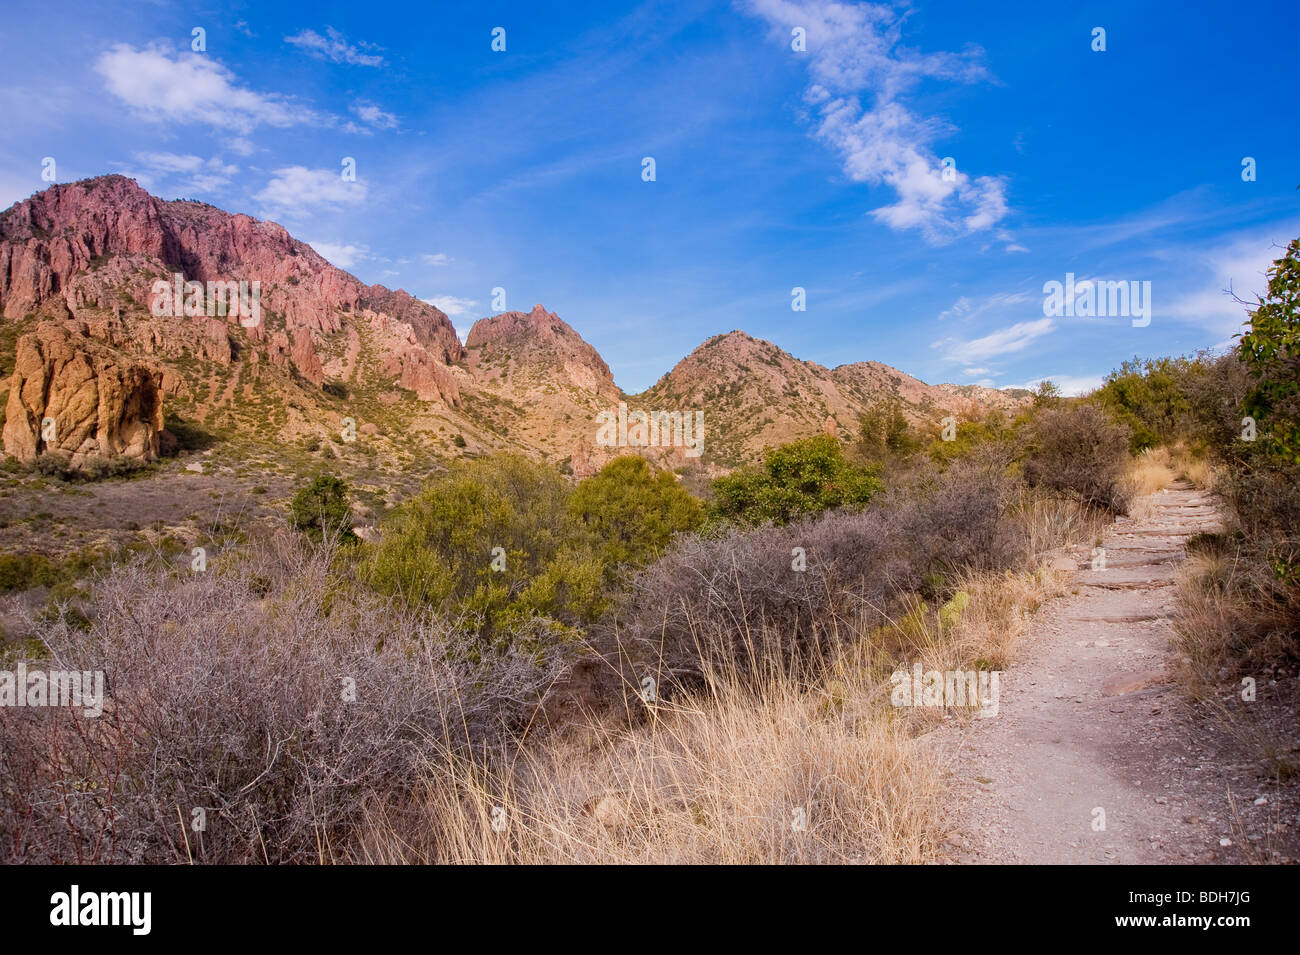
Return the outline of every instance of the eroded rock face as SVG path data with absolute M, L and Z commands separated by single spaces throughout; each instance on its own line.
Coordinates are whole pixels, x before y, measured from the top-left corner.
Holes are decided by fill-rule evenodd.
M 529 312 L 506 312 L 475 322 L 465 342 L 475 368 L 496 361 L 510 363 L 508 377 L 525 382 L 531 379 L 549 383 L 563 382 L 577 389 L 617 401 L 620 394 L 608 366 L 595 349 L 557 315 L 538 304 Z
M 129 361 L 93 339 L 59 324 L 46 322 L 18 339 L 3 431 L 3 451 L 30 465 L 42 454 L 67 455 L 70 467 L 81 468 L 91 459 L 121 457 L 146 460 L 157 458 L 163 425 L 162 372 L 145 364 Z
M 446 365 L 460 360 L 464 352 L 451 322 L 442 311 L 401 291 L 367 285 L 333 265 L 278 224 L 224 211 L 200 202 L 158 200 L 126 177 L 113 175 L 52 187 L 0 214 L 0 315 L 13 321 L 31 315 L 82 322 L 90 334 L 119 347 L 169 358 L 188 350 L 218 363 L 230 364 L 231 350 L 223 329 L 182 317 L 162 318 L 149 314 L 152 283 L 178 273 L 191 282 L 260 282 L 260 307 L 272 324 L 245 329 L 246 338 L 274 364 L 288 365 L 317 386 L 324 380 L 319 346 L 350 322 L 363 321 L 376 329 L 381 361 L 403 386 L 416 388 L 422 399 L 458 404 L 460 393 Z M 126 315 L 132 320 L 125 324 L 110 319 Z

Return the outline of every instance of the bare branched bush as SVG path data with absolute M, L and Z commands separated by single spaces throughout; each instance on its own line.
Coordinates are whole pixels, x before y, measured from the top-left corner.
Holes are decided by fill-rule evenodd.
M 1006 515 L 1015 487 L 1000 468 L 962 463 L 913 487 L 884 494 L 861 512 L 837 512 L 785 526 L 729 531 L 717 539 L 687 537 L 635 580 L 609 638 L 616 643 L 621 663 L 642 674 L 650 663 L 664 669 L 655 679 L 689 683 L 720 653 L 728 657 L 744 644 L 754 660 L 781 659 L 838 642 L 841 632 L 878 626 L 905 610 L 898 601 L 908 595 L 942 597 L 960 573 L 1014 567 L 1026 556 L 1026 536 Z
M 1123 478 L 1128 465 L 1129 431 L 1098 405 L 1087 402 L 1078 402 L 1060 407 L 1042 409 L 1027 427 L 1027 450 L 1023 463 L 1024 476 L 1031 485 L 1073 495 L 1085 505 L 1104 509 L 1114 513 L 1125 513 L 1131 494 Z
M 10 860 L 36 862 L 326 862 L 349 854 L 365 812 L 379 805 L 400 811 L 424 771 L 446 753 L 471 752 L 481 759 L 526 720 L 558 668 L 556 659 L 508 652 L 470 664 L 458 628 L 438 618 L 408 612 L 373 594 L 356 591 L 335 571 L 330 547 L 309 547 L 287 536 L 215 561 L 206 574 L 178 576 L 173 569 L 137 563 L 115 569 L 98 584 L 88 633 L 59 620 L 33 623 L 48 652 L 29 667 L 105 672 L 108 699 L 100 717 L 63 707 L 0 708 L 0 852 Z

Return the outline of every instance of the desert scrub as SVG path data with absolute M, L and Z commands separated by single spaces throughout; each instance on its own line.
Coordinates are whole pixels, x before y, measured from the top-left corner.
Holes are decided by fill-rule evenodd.
M 88 719 L 78 708 L 0 708 L 0 855 L 10 861 L 53 863 L 293 863 L 337 861 L 351 856 L 362 841 L 366 812 L 380 806 L 398 813 L 435 781 L 427 771 L 455 754 L 485 759 L 526 725 L 533 707 L 558 672 L 555 654 L 503 652 L 470 663 L 462 648 L 465 637 L 453 624 L 432 615 L 409 613 L 337 576 L 335 554 L 285 532 L 199 574 L 177 574 L 171 566 L 142 559 L 116 568 L 95 587 L 85 633 L 58 617 L 37 621 L 37 639 L 66 668 L 103 671 L 109 692 L 102 716 Z M 206 831 L 195 834 L 188 825 L 195 806 L 206 812 Z
M 841 510 L 781 526 L 730 529 L 716 536 L 682 536 L 662 558 L 636 577 L 600 637 L 623 664 L 634 669 L 654 664 L 668 681 L 693 681 L 716 656 L 731 657 L 741 645 L 750 647 L 741 657 L 760 669 L 841 641 L 868 621 L 871 627 L 886 624 L 912 594 L 928 600 L 950 599 L 954 580 L 964 572 L 1018 567 L 1027 559 L 1027 540 L 1021 528 L 1007 516 L 1017 486 L 999 465 L 960 462 L 941 474 L 927 476 L 911 487 L 890 489 L 861 511 Z
M 1029 484 L 1073 496 L 1084 504 L 1114 513 L 1124 513 L 1131 497 L 1131 489 L 1125 485 L 1124 474 L 1128 465 L 1129 431 L 1098 406 L 1087 402 L 1074 402 L 1060 407 L 1044 408 L 1035 415 L 1024 430 L 1023 473 Z

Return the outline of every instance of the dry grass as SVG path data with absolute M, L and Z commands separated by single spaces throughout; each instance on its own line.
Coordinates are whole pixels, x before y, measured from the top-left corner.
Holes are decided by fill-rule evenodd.
M 1178 477 L 1172 464 L 1170 451 L 1164 447 L 1147 450 L 1132 458 L 1125 474 L 1125 482 L 1135 495 L 1144 496 L 1154 494 L 1169 486 Z
M 1030 615 L 1046 598 L 1063 591 L 1059 578 L 1048 571 L 967 574 L 958 585 L 967 598 L 961 611 L 933 611 L 918 602 L 900 619 L 840 641 L 834 658 L 761 668 L 756 680 L 752 661 L 725 660 L 708 668 L 704 689 L 624 718 L 589 721 L 520 750 L 513 764 L 495 770 L 469 760 L 429 768 L 430 783 L 411 816 L 396 820 L 381 810 L 372 815 L 358 861 L 392 863 L 694 863 L 721 864 L 808 863 L 920 863 L 931 859 L 944 833 L 944 779 L 920 735 L 947 719 L 971 720 L 975 713 L 891 707 L 889 676 L 897 666 L 919 661 L 925 669 L 1002 668 L 1009 664 Z M 747 648 L 755 652 L 769 641 L 755 638 Z
M 1207 699 L 1214 695 L 1216 688 L 1239 675 L 1255 675 L 1296 656 L 1297 640 L 1288 607 L 1276 600 L 1271 590 L 1277 585 L 1249 557 L 1223 548 L 1191 552 L 1179 571 L 1177 581 L 1180 611 L 1176 626 L 1178 656 L 1177 674 L 1182 684 L 1195 699 Z
M 1168 455 L 1168 463 L 1178 477 L 1186 480 L 1198 488 L 1205 490 L 1216 490 L 1218 476 L 1216 466 L 1203 454 L 1193 453 L 1185 444 L 1179 443 L 1168 449 L 1161 449 Z
M 1056 551 L 1071 544 L 1095 541 L 1111 521 L 1110 517 L 1099 510 L 1082 507 L 1077 501 L 1058 495 L 1046 494 L 1034 489 L 1022 488 L 1011 507 L 1011 514 L 1019 525 L 1026 540 L 1029 553 L 1034 562 L 1040 562 Z
M 910 863 L 926 859 L 938 840 L 940 777 L 917 741 L 872 703 L 873 687 L 863 682 L 840 682 L 833 693 L 774 675 L 758 688 L 728 680 L 707 695 L 654 706 L 646 725 L 594 724 L 520 752 L 517 763 L 500 772 L 462 762 L 451 785 L 431 785 L 424 794 L 416 837 L 376 818 L 363 861 L 466 863 Z

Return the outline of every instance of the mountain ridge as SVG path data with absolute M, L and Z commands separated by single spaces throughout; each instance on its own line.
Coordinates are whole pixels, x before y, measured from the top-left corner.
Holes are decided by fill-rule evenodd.
M 351 424 L 394 456 L 396 466 L 506 449 L 550 459 L 581 476 L 628 447 L 606 448 L 596 443 L 596 415 L 625 403 L 637 410 L 704 410 L 710 439 L 702 466 L 717 472 L 755 458 L 765 446 L 822 431 L 845 434 L 864 410 L 881 398 L 899 400 L 914 421 L 1019 407 L 1028 395 L 970 386 L 929 385 L 878 361 L 852 362 L 828 369 L 739 330 L 707 338 L 642 393 L 623 393 L 601 354 L 562 318 L 542 305 L 478 319 L 462 345 L 446 313 L 400 289 L 370 284 L 339 268 L 278 224 L 191 200 L 160 200 L 123 175 L 109 175 L 48 188 L 0 213 L 0 354 L 8 389 L 4 430 L 5 451 L 27 462 L 53 449 L 82 461 L 127 449 L 147 460 L 167 445 L 156 402 L 188 421 L 261 445 L 318 445 Z M 262 322 L 251 327 L 216 313 L 161 318 L 152 309 L 155 284 L 180 275 L 185 282 L 259 282 Z M 667 467 L 701 466 L 682 459 L 681 448 L 633 448 Z M 53 443 L 39 437 L 43 420 L 62 415 Z M 151 409 L 146 421 L 130 417 L 136 407 Z

